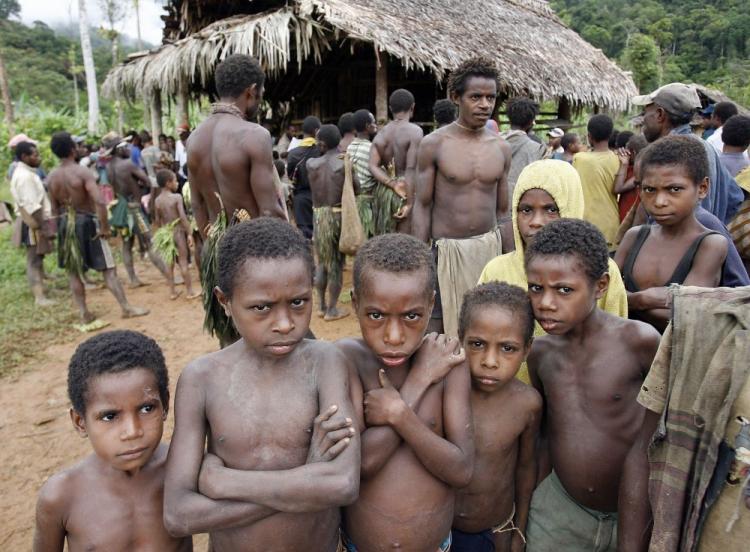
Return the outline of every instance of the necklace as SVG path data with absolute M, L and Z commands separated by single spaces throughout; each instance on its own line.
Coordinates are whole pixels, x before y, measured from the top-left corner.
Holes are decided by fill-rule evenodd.
M 221 102 L 217 102 L 212 104 L 211 109 L 211 114 L 227 114 L 235 116 L 241 119 L 246 120 L 245 116 L 239 108 L 235 104 Z
M 479 128 L 475 129 L 465 126 L 461 124 L 456 120 L 455 122 L 454 120 L 454 124 L 463 129 L 470 132 L 479 132 L 483 131 L 485 127 L 483 126 Z

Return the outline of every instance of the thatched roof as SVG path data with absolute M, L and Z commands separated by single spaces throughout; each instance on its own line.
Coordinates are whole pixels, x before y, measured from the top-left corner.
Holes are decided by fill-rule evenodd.
M 750 115 L 750 111 L 733 100 L 720 91 L 697 84 L 690 84 L 695 87 L 702 101 L 703 107 L 706 107 L 709 103 L 728 102 L 736 103 L 739 113 L 743 115 Z
M 218 61 L 233 53 L 245 53 L 258 56 L 267 72 L 272 74 L 287 70 L 290 63 L 299 65 L 312 55 L 318 60 L 325 49 L 361 42 L 372 43 L 376 51 L 385 52 L 399 59 L 405 67 L 430 70 L 440 79 L 462 61 L 480 53 L 494 58 L 501 71 L 501 85 L 508 94 L 526 93 L 540 99 L 565 97 L 574 103 L 591 104 L 622 110 L 637 91 L 629 75 L 562 23 L 544 0 L 432 0 L 428 3 L 398 0 L 289 0 L 284 6 L 261 13 L 237 16 L 215 22 L 195 34 L 119 65 L 110 72 L 105 83 L 105 93 L 117 92 L 130 96 L 155 90 L 174 95 L 183 77 L 205 88 Z

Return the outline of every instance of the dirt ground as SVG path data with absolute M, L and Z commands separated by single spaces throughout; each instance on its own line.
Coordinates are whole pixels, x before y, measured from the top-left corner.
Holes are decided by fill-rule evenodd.
M 3 522 L 0 531 L 0 550 L 30 550 L 32 541 L 36 496 L 40 487 L 50 475 L 74 463 L 91 452 L 89 443 L 76 435 L 69 419 L 66 380 L 68 362 L 77 345 L 92 334 L 81 334 L 75 341 L 47 347 L 40 343 L 41 354 L 35 362 L 21 368 L 15 376 L 0 381 L 0 443 L 1 487 L 0 509 L 3 513 Z M 123 320 L 113 298 L 106 289 L 89 292 L 88 299 L 91 310 L 111 324 L 105 329 L 129 329 L 142 332 L 154 338 L 163 349 L 169 370 L 172 395 L 181 370 L 193 358 L 218 349 L 218 343 L 202 331 L 203 312 L 199 298 L 190 302 L 183 297 L 170 302 L 168 289 L 156 270 L 148 264 L 138 264 L 137 270 L 142 279 L 152 285 L 134 290 L 126 289 L 131 304 L 151 308 L 151 313 L 145 317 Z M 327 323 L 313 315 L 312 330 L 319 338 L 333 340 L 346 336 L 359 335 L 359 328 L 353 315 L 335 322 Z M 195 536 L 196 551 L 206 550 L 206 535 Z M 173 419 L 170 411 L 163 440 L 168 441 L 172 434 Z M 351 274 L 348 270 L 344 275 L 348 283 Z

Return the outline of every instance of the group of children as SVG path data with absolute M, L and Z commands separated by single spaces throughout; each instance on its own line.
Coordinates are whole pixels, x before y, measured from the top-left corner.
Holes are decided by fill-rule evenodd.
M 192 534 L 210 532 L 212 550 L 431 551 L 616 551 L 619 486 L 625 460 L 645 415 L 636 398 L 659 345 L 661 328 L 669 317 L 666 283 L 718 285 L 727 246 L 725 237 L 708 232 L 695 218 L 694 207 L 707 191 L 707 160 L 702 146 L 691 138 L 669 137 L 650 145 L 639 158 L 640 198 L 655 224 L 629 230 L 612 262 L 607 241 L 598 229 L 584 220 L 581 181 L 569 163 L 551 160 L 534 162 L 521 173 L 514 191 L 512 211 L 517 250 L 488 263 L 477 286 L 463 297 L 457 338 L 425 333 L 435 299 L 436 270 L 429 245 L 405 234 L 387 234 L 370 239 L 358 250 L 353 267 L 352 305 L 363 336 L 331 343 L 307 338 L 313 307 L 313 260 L 308 241 L 287 222 L 263 217 L 231 226 L 220 242 L 217 297 L 242 339 L 219 351 L 196 359 L 182 371 L 175 396 L 175 431 L 169 447 L 160 442 L 170 400 L 164 358 L 155 341 L 133 331 L 105 332 L 82 343 L 70 361 L 68 383 L 75 430 L 91 439 L 95 454 L 49 479 L 40 492 L 34 546 L 36 551 L 71 549 L 127 549 L 190 550 Z M 156 215 L 166 222 L 184 219 L 165 195 Z M 320 140 L 334 152 L 338 133 L 328 128 Z M 324 156 L 315 170 L 330 171 L 335 159 Z M 628 303 L 648 323 L 626 319 Z M 321 309 L 337 308 L 325 302 L 326 286 L 320 287 Z M 335 259 L 318 271 L 339 269 Z M 316 208 L 325 207 L 326 197 L 314 198 Z

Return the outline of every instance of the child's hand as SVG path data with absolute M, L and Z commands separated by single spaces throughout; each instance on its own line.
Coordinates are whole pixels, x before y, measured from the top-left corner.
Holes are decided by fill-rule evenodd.
M 617 149 L 617 155 L 619 159 L 622 166 L 626 166 L 629 165 L 630 161 L 631 152 L 626 148 L 622 147 Z
M 215 483 L 215 477 L 219 469 L 224 467 L 224 462 L 217 456 L 208 452 L 204 457 L 199 474 L 198 485 L 198 491 L 203 495 L 209 498 L 216 499 L 220 499 Z
M 187 244 L 189 248 L 193 248 L 194 246 L 194 241 L 192 235 L 188 235 L 187 240 Z
M 364 403 L 364 409 L 365 419 L 368 426 L 389 425 L 395 425 L 407 408 L 399 393 L 393 386 L 387 377 L 385 370 L 380 369 L 378 374 L 381 387 L 380 389 L 373 389 L 365 394 Z
M 442 380 L 456 366 L 465 361 L 465 353 L 458 338 L 449 337 L 443 334 L 430 333 L 426 335 L 420 348 L 417 353 L 412 371 L 416 377 L 423 378 L 427 385 L 432 385 Z
M 331 419 L 338 409 L 337 405 L 333 405 L 316 417 L 313 424 L 311 441 L 306 464 L 329 461 L 335 459 L 348 445 L 355 432 L 350 418 L 339 417 Z

